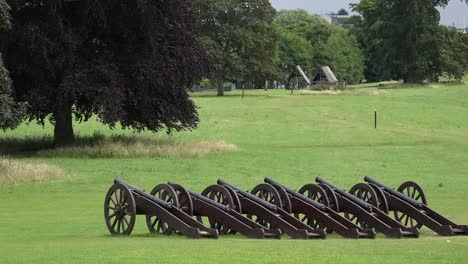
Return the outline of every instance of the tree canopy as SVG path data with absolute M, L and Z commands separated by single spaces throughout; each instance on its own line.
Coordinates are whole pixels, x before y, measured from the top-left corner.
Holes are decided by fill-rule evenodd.
M 440 15 L 436 7 L 446 5 L 448 0 L 433 1 L 419 0 L 361 0 L 359 4 L 354 5 L 353 10 L 361 14 L 364 19 L 353 29 L 366 54 L 366 77 L 372 81 L 384 79 L 402 79 L 406 82 L 413 83 L 428 80 L 436 82 L 441 72 L 448 69 L 443 66 L 442 50 L 446 49 L 443 42 L 439 37 L 440 29 L 439 23 Z
M 1 53 L 0 56 L 0 129 L 14 128 L 20 123 L 22 118 L 21 107 L 15 103 L 12 97 L 12 82 L 8 70 L 4 66 L 4 64 Z M 10 14 L 10 7 L 4 0 L 0 0 L 0 31 L 8 31 L 11 29 Z
M 314 52 L 311 43 L 304 38 L 290 31 L 281 31 L 280 35 L 279 54 L 279 67 L 281 71 L 283 76 L 288 76 L 293 66 L 299 65 L 308 72 L 314 68 L 312 64 L 313 52 Z
M 349 15 L 348 11 L 346 11 L 346 10 L 342 8 L 343 9 L 340 9 L 337 13 L 338 15 L 347 16 Z
M 251 0 L 247 1 L 231 0 L 193 0 L 197 24 L 197 28 L 201 35 L 201 39 L 207 48 L 215 66 L 215 69 L 211 77 L 218 87 L 218 95 L 222 96 L 224 92 L 223 82 L 243 82 L 260 83 L 277 76 L 276 62 L 277 58 L 277 45 L 278 39 L 277 34 L 272 25 L 275 11 L 268 0 Z
M 326 65 L 330 66 L 340 80 L 352 83 L 356 83 L 363 79 L 363 56 L 356 41 L 355 37 L 348 34 L 348 31 L 337 25 L 330 25 L 318 16 L 310 14 L 304 10 L 288 10 L 286 11 L 280 11 L 276 17 L 274 23 L 280 33 L 280 67 L 283 71 L 290 70 L 295 64 L 300 65 L 303 69 L 312 74 L 321 66 Z
M 468 35 L 457 31 L 453 29 L 444 26 L 440 26 L 438 36 L 441 43 L 441 69 L 440 69 L 443 74 L 446 74 L 449 79 L 461 80 L 465 74 L 466 71 L 468 71 Z
M 122 0 L 80 1 L 61 1 L 9 0 L 13 25 L 6 45 L 5 61 L 13 82 L 15 101 L 25 103 L 27 120 L 36 120 L 42 125 L 48 118 L 55 126 L 55 143 L 59 146 L 73 142 L 73 115 L 77 121 L 86 121 L 94 115 L 103 123 L 113 127 L 119 124 L 125 128 L 156 131 L 164 129 L 168 131 L 195 128 L 198 122 L 196 109 L 186 90 L 208 73 L 210 61 L 195 32 L 191 0 L 155 1 Z

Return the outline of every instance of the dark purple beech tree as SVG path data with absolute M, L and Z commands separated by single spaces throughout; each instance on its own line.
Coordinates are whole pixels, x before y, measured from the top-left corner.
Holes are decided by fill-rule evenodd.
M 55 146 L 71 145 L 74 139 L 73 120 L 83 122 L 94 116 L 112 128 L 119 124 L 123 127 L 140 131 L 144 130 L 157 131 L 165 129 L 169 132 L 195 128 L 199 121 L 195 105 L 188 96 L 187 89 L 207 74 L 210 69 L 210 60 L 195 31 L 191 0 L 7 0 L 11 8 L 12 26 L 4 52 L 5 63 L 13 82 L 13 97 L 16 102 L 26 104 L 25 119 L 43 124 L 49 119 L 55 127 L 54 132 Z

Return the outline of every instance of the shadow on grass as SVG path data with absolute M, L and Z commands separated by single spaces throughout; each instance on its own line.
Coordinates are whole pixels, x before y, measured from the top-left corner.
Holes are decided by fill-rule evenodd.
M 233 151 L 238 150 L 236 146 L 225 142 L 221 140 L 206 140 L 194 142 L 179 142 L 172 139 L 155 139 L 150 137 L 130 135 L 119 135 L 105 136 L 96 132 L 93 136 L 76 136 L 75 141 L 73 145 L 61 148 L 54 148 L 52 136 L 19 138 L 13 137 L 0 138 L 0 156 L 4 155 L 14 157 L 60 157 L 83 158 L 122 158 L 145 157 L 160 157 L 169 156 L 184 157 L 201 156 L 215 152 L 226 151 Z
M 190 97 L 193 98 L 231 98 L 236 97 L 240 99 L 242 99 L 242 94 L 239 92 L 233 92 L 225 93 L 224 96 L 217 96 L 217 94 L 215 93 L 211 93 L 201 92 L 199 93 L 190 93 Z M 255 98 L 273 98 L 276 96 L 282 95 L 280 94 L 260 94 L 258 93 L 263 92 L 262 90 L 250 90 L 245 92 L 244 98 L 252 97 Z M 256 92 L 253 94 L 249 94 L 249 91 L 254 92 Z M 289 90 L 286 94 L 284 95 L 289 95 Z M 268 91 L 264 91 L 266 93 L 268 93 Z
M 170 240 L 179 239 L 184 239 L 184 240 L 188 239 L 187 237 L 179 233 L 170 235 L 166 235 L 159 233 L 153 234 L 149 233 L 147 234 L 131 234 L 130 236 L 126 235 L 115 235 L 105 234 L 98 237 L 113 239 L 119 239 L 121 238 L 126 239 L 130 238 L 149 239 L 172 239 Z M 224 235 L 217 237 L 220 239 L 240 240 L 244 240 L 247 238 L 242 235 L 238 234 L 222 234 Z M 203 238 L 206 239 L 211 239 L 209 238 Z
M 54 145 L 54 139 L 50 136 L 44 136 L 40 137 L 10 137 L 0 138 L 0 155 L 19 156 L 32 156 L 39 152 L 51 150 L 55 150 Z M 75 140 L 74 144 L 69 147 L 85 147 L 83 146 L 91 147 L 99 145 L 106 141 L 106 136 L 96 133 L 91 136 L 75 136 Z M 112 136 L 111 141 L 133 142 L 137 141 L 128 136 L 122 136 Z
M 53 149 L 53 141 L 52 137 L 48 136 L 41 137 L 27 137 L 23 138 L 9 137 L 4 137 L 0 138 L 0 155 L 17 156 L 30 156 L 39 151 Z

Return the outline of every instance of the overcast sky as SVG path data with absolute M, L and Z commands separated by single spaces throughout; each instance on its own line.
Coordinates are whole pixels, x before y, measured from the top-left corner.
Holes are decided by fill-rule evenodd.
M 312 13 L 319 14 L 324 14 L 337 11 L 342 8 L 349 9 L 349 3 L 355 3 L 360 1 L 358 0 L 271 0 L 272 5 L 277 9 L 299 9 L 297 8 L 305 9 Z M 468 28 L 468 5 L 459 1 L 461 0 L 451 0 L 449 6 L 446 8 L 441 10 L 441 23 L 445 25 L 452 25 L 454 22 L 457 27 L 462 28 L 464 24 L 464 20 L 466 20 L 466 25 Z

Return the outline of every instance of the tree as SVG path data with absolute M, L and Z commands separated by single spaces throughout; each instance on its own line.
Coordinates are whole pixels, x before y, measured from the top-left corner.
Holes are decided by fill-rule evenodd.
M 21 121 L 21 108 L 14 101 L 12 97 L 12 82 L 10 78 L 8 70 L 4 66 L 2 56 L 0 53 L 0 129 L 15 128 Z M 11 29 L 10 14 L 10 7 L 4 0 L 0 0 L 0 31 L 8 31 Z
M 363 55 L 355 38 L 349 35 L 347 30 L 340 27 L 333 27 L 333 32 L 328 39 L 324 48 L 325 48 L 327 61 L 322 64 L 328 65 L 332 68 L 336 76 L 342 81 L 349 83 L 358 83 L 364 79 L 364 62 Z
M 8 0 L 12 9 L 13 26 L 7 47 L 5 60 L 13 81 L 15 102 L 27 102 L 26 114 L 29 121 L 35 120 L 42 125 L 48 118 L 54 126 L 54 138 L 56 147 L 73 143 L 73 116 L 78 122 L 86 121 L 94 115 L 102 122 L 112 128 L 119 124 L 124 128 L 129 128 L 139 131 L 145 130 L 158 131 L 165 128 L 168 132 L 195 128 L 199 121 L 194 104 L 188 97 L 187 89 L 207 74 L 210 65 L 208 57 L 195 32 L 190 0 L 154 1 L 123 0 L 77 1 L 52 0 L 48 1 L 28 0 Z
M 367 73 L 371 78 L 386 79 L 402 79 L 407 83 L 418 83 L 427 80 L 437 80 L 441 72 L 442 61 L 441 56 L 441 43 L 437 35 L 439 27 L 440 14 L 435 7 L 447 5 L 448 0 L 433 1 L 421 0 L 363 0 L 358 4 L 354 5 L 353 10 L 363 15 L 363 21 L 355 31 L 365 51 L 366 57 Z
M 275 11 L 268 0 L 251 0 L 247 1 L 231 0 L 194 0 L 194 8 L 197 20 L 197 26 L 203 42 L 207 48 L 216 66 L 211 78 L 218 88 L 218 96 L 224 95 L 224 82 L 249 82 L 258 83 L 260 78 L 263 82 L 268 79 L 272 79 L 276 74 L 277 48 L 278 36 L 272 24 Z
M 362 22 L 362 17 L 358 15 L 354 15 L 349 17 L 343 20 L 343 24 L 348 25 L 356 26 L 357 25 L 359 26 Z M 350 30 L 353 30 L 352 26 Z
M 346 10 L 342 8 L 342 9 L 339 10 L 337 14 L 343 16 L 348 16 L 349 14 Z
M 456 31 L 456 30 L 443 26 L 439 26 L 439 32 L 438 36 L 441 43 L 441 58 L 442 62 L 441 67 L 441 72 L 446 74 L 450 80 L 453 78 L 457 80 L 461 80 L 465 74 L 466 71 L 468 71 L 468 35 Z
M 304 70 L 309 71 L 313 70 L 312 62 L 313 52 L 313 48 L 311 44 L 304 38 L 291 31 L 282 30 L 280 34 L 279 56 L 280 60 L 279 63 L 279 67 L 281 71 L 283 76 L 288 76 L 292 68 L 296 65 L 300 65 Z
M 338 79 L 344 81 L 351 83 L 359 82 L 363 76 L 363 56 L 359 48 L 354 36 L 349 35 L 347 31 L 340 26 L 330 25 L 318 16 L 309 14 L 306 10 L 289 10 L 285 11 L 280 11 L 275 19 L 275 25 L 281 33 L 280 58 L 280 68 L 285 69 L 299 63 L 307 72 L 315 72 L 320 66 L 327 65 L 331 66 Z

